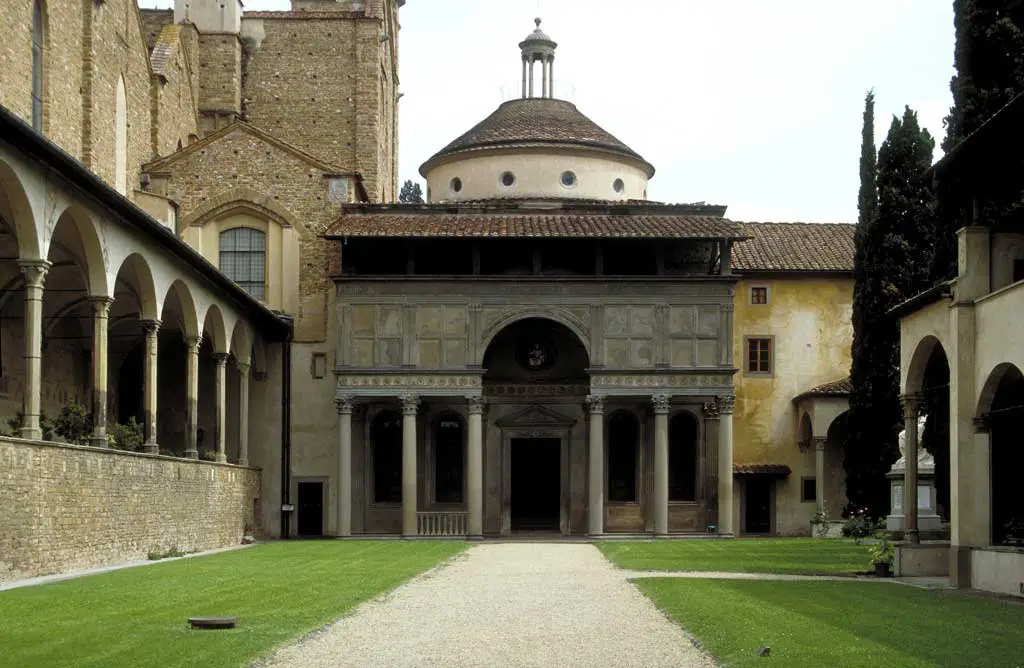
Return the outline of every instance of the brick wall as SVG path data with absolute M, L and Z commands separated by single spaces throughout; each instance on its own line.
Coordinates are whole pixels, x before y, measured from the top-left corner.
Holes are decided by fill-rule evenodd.
M 247 526 L 259 517 L 260 472 L 254 469 L 107 450 L 0 438 L 0 499 L 5 499 L 5 510 L 0 516 L 0 580 L 33 576 L 101 566 L 146 558 L 150 552 L 199 551 L 239 544 Z

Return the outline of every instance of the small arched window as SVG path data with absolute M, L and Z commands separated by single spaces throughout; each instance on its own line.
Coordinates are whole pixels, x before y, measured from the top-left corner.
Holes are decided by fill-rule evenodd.
M 124 80 L 122 76 L 118 82 L 115 104 L 115 187 L 122 195 L 126 195 L 128 182 L 127 173 L 127 100 Z
M 619 412 L 612 415 L 608 423 L 608 500 L 612 502 L 637 502 L 637 459 L 639 439 L 639 423 L 635 415 L 624 412 Z
M 396 411 L 385 411 L 378 414 L 371 423 L 370 431 L 373 465 L 374 503 L 400 503 L 402 499 L 402 418 Z
M 32 47 L 32 126 L 37 131 L 42 132 L 43 127 L 43 103 L 45 42 L 43 9 L 41 0 L 35 0 L 33 8 Z
M 697 446 L 698 428 L 696 419 L 690 413 L 682 412 L 673 417 L 669 425 L 669 498 L 673 501 L 696 501 L 697 462 L 698 450 Z
M 256 299 L 265 300 L 266 285 L 265 270 L 266 249 L 264 232 L 252 228 L 240 227 L 227 230 L 220 234 L 219 245 L 219 269 Z
M 461 503 L 463 499 L 463 482 L 464 476 L 463 453 L 464 434 L 463 421 L 459 415 L 448 414 L 439 417 L 434 426 L 435 501 L 439 503 Z

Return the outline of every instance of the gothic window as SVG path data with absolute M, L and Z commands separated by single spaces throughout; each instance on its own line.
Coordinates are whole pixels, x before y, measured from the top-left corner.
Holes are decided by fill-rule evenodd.
M 256 299 L 265 300 L 265 258 L 266 252 L 264 232 L 251 228 L 242 227 L 226 230 L 220 234 L 219 249 L 219 269 Z
M 457 415 L 443 415 L 434 424 L 434 470 L 435 501 L 439 503 L 463 503 L 463 480 L 464 476 L 463 455 L 464 431 L 462 419 Z
M 639 430 L 639 424 L 635 415 L 624 412 L 617 412 L 612 415 L 608 423 L 608 500 L 612 502 L 637 502 L 637 469 Z
M 696 419 L 690 413 L 680 412 L 672 418 L 669 425 L 669 501 L 696 501 L 697 458 L 698 454 L 697 443 L 698 432 Z
M 122 195 L 126 195 L 128 182 L 127 173 L 127 100 L 124 79 L 120 77 L 116 91 L 115 110 L 115 187 Z
M 370 431 L 373 465 L 374 500 L 378 503 L 400 503 L 402 499 L 402 418 L 396 411 L 386 411 L 377 415 L 371 423 Z
M 44 49 L 45 40 L 44 33 L 44 21 L 42 4 L 40 0 L 35 0 L 33 10 L 32 45 L 32 126 L 37 131 L 42 132 L 43 118 Z

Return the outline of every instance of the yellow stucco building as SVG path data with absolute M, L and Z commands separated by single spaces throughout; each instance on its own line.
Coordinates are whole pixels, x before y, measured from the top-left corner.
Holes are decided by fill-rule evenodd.
M 736 245 L 733 256 L 734 270 L 743 277 L 735 289 L 733 355 L 737 369 L 734 379 L 736 402 L 734 415 L 735 523 L 738 533 L 796 535 L 808 533 L 815 510 L 823 500 L 836 518 L 846 502 L 842 464 L 842 423 L 845 410 L 852 339 L 852 317 L 854 226 L 847 224 L 746 223 L 741 226 L 749 239 Z M 825 404 L 831 417 L 814 432 L 821 432 L 818 440 L 799 429 L 804 414 L 825 413 Z

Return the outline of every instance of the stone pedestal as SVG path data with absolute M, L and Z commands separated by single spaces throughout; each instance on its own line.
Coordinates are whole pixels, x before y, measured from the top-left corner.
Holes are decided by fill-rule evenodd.
M 918 525 L 919 531 L 939 531 L 941 527 L 941 519 L 936 510 L 936 495 L 934 469 L 934 465 L 919 465 L 917 491 Z M 890 479 L 891 491 L 891 513 L 886 520 L 886 528 L 890 531 L 905 531 L 905 516 L 906 498 L 904 482 L 904 469 L 901 462 L 897 462 L 886 476 Z

